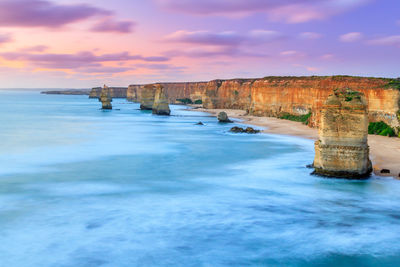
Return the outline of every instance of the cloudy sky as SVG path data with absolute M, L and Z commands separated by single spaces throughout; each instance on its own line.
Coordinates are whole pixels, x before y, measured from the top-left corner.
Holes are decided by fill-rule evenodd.
M 262 77 L 272 75 L 323 75 L 342 74 L 366 76 L 391 77 L 400 77 L 400 0 L 394 0 L 111 0 L 0 0 L 0 87 L 33 87 L 37 88 L 66 87 L 93 87 L 105 83 L 116 86 L 126 86 L 130 84 L 163 81 L 194 81 L 229 78 Z

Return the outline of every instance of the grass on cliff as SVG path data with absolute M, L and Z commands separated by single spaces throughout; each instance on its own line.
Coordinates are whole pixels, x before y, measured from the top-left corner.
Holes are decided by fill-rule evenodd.
M 288 113 L 283 113 L 277 118 L 288 120 L 299 122 L 303 122 L 302 123 L 307 125 L 309 124 L 309 120 L 311 116 L 311 113 L 309 113 L 305 115 L 295 115 Z
M 385 86 L 387 88 L 391 88 L 395 89 L 400 90 L 400 78 L 396 78 L 398 79 L 393 79 L 388 82 Z
M 193 104 L 193 101 L 191 99 L 187 98 L 182 98 L 184 99 L 175 99 L 178 101 L 186 105 L 187 104 Z
M 392 137 L 396 135 L 394 129 L 392 128 L 384 122 L 382 121 L 378 122 L 372 122 L 369 124 L 368 131 L 369 134 L 379 135 L 383 136 L 387 136 Z

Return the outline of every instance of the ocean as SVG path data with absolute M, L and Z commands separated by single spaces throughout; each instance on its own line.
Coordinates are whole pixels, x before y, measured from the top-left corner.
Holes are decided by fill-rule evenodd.
M 306 165 L 312 163 L 314 155 L 313 141 L 282 135 L 262 134 L 250 135 L 229 133 L 229 128 L 239 124 L 219 124 L 216 118 L 205 113 L 190 111 L 186 106 L 171 106 L 172 116 L 155 116 L 149 111 L 139 111 L 139 104 L 114 98 L 112 111 L 100 111 L 101 103 L 86 96 L 43 95 L 36 91 L 0 90 L 0 266 L 249 266 L 400 266 L 400 182 L 393 179 L 376 177 L 363 181 L 327 179 L 311 175 Z M 200 121 L 205 125 L 194 125 Z

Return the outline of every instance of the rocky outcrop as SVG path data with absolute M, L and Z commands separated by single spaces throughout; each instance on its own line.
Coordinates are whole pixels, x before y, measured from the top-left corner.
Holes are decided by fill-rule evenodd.
M 218 121 L 224 123 L 232 123 L 232 122 L 229 118 L 226 112 L 222 111 L 223 112 L 219 112 L 219 114 L 217 116 Z
M 194 102 L 201 99 L 205 108 L 233 109 L 243 109 L 256 116 L 265 116 L 280 117 L 285 114 L 290 114 L 298 116 L 309 115 L 308 125 L 312 127 L 318 127 L 320 119 L 320 111 L 324 102 L 334 89 L 351 89 L 363 92 L 368 102 L 369 112 L 369 121 L 374 122 L 383 121 L 395 129 L 400 127 L 398 116 L 400 97 L 400 81 L 390 79 L 341 76 L 328 76 L 320 77 L 313 76 L 309 77 L 267 77 L 259 79 L 246 79 L 216 80 L 208 82 L 188 83 L 161 83 L 168 97 L 169 103 L 179 103 L 178 99 L 190 99 Z M 134 85 L 128 88 L 128 98 L 133 101 L 141 102 L 141 92 L 144 86 Z
M 168 102 L 171 104 L 181 104 L 181 99 L 191 99 L 192 102 L 201 101 L 205 92 L 208 82 L 184 82 L 180 83 L 157 83 L 163 86 L 165 91 L 168 98 Z M 141 102 L 141 92 L 144 88 L 144 85 L 129 85 L 127 93 L 127 99 L 131 101 L 137 102 Z
M 102 104 L 102 109 L 112 109 L 112 105 L 111 103 L 112 101 L 111 92 L 110 88 L 105 85 L 104 86 L 101 91 L 100 95 L 99 100 Z
M 244 128 L 235 126 L 230 129 L 230 132 L 237 133 L 244 133 L 253 134 L 260 133 L 260 130 L 257 130 L 251 127 Z
M 164 92 L 163 86 L 158 84 L 158 85 L 154 86 L 156 87 L 154 101 L 152 108 L 152 112 L 153 114 L 162 115 L 170 115 L 170 110 L 167 97 Z
M 317 174 L 334 177 L 351 178 L 363 178 L 368 176 L 372 170 L 372 166 L 369 157 L 369 149 L 367 141 L 368 135 L 368 112 L 366 99 L 363 93 L 347 89 L 336 90 L 324 103 L 320 112 L 319 140 L 315 142 L 315 159 L 313 165 Z
M 128 88 L 126 87 L 109 87 L 111 96 L 113 98 L 127 98 L 127 92 Z M 94 87 L 96 88 L 92 88 L 89 95 L 89 98 L 99 98 L 102 88 L 100 87 Z
M 145 110 L 152 110 L 155 98 L 156 85 L 150 84 L 149 85 L 145 85 L 142 90 L 141 89 L 139 93 L 140 95 L 140 100 L 141 106 L 140 104 L 140 109 Z

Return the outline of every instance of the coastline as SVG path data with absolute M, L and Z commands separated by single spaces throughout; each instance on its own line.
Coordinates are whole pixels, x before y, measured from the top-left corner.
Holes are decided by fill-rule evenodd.
M 246 115 L 246 111 L 242 110 L 222 109 L 209 109 L 199 108 L 195 106 L 191 106 L 192 111 L 206 112 L 216 116 L 219 112 L 224 111 L 227 113 L 230 118 L 240 119 L 242 124 L 248 124 L 265 128 L 262 132 L 271 134 L 290 135 L 314 140 L 318 140 L 318 130 L 302 124 L 302 123 L 270 117 L 261 117 Z M 373 164 L 374 174 L 379 176 L 399 178 L 400 170 L 400 166 L 399 162 L 400 156 L 400 138 L 393 138 L 375 135 L 368 135 L 368 143 L 370 147 L 370 157 Z M 381 174 L 379 170 L 388 169 L 390 170 L 390 174 Z

